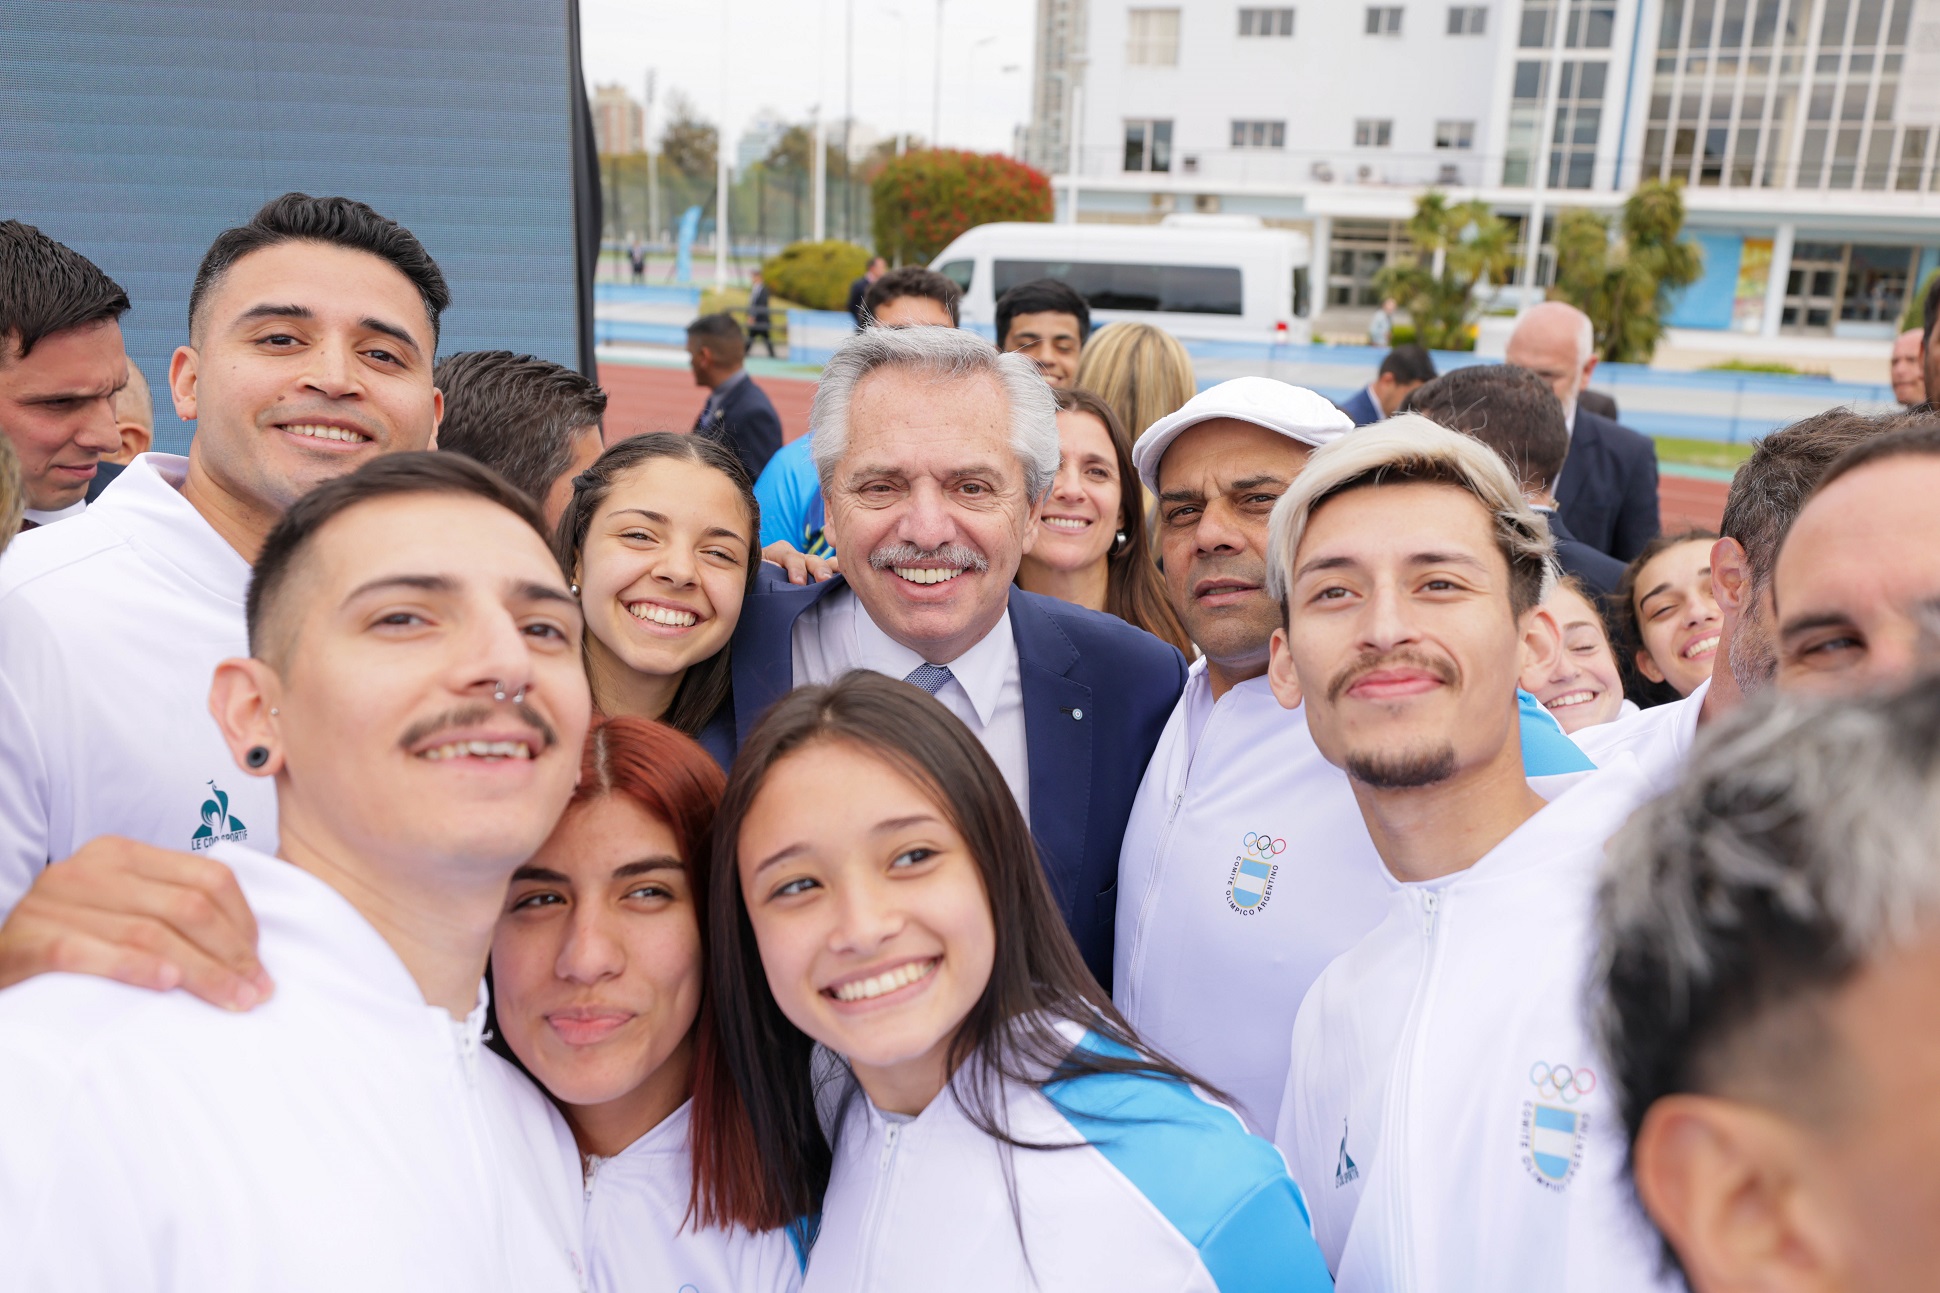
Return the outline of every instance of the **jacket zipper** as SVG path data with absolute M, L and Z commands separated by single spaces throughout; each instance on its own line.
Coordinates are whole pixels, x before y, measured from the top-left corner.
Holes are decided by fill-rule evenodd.
M 878 1174 L 864 1231 L 862 1258 L 855 1287 L 859 1293 L 870 1286 L 869 1276 L 874 1266 L 877 1247 L 877 1234 L 887 1203 L 891 1176 L 903 1124 L 891 1122 L 886 1125 L 884 1143 L 878 1160 Z
M 1411 1148 L 1411 1115 L 1414 1089 L 1422 1059 L 1424 1024 L 1433 1004 L 1441 954 L 1442 894 L 1432 890 L 1421 893 L 1422 935 L 1426 944 L 1402 1044 L 1397 1053 L 1397 1067 L 1385 1114 L 1383 1136 L 1390 1149 L 1382 1155 L 1389 1177 L 1391 1223 L 1386 1236 L 1394 1293 L 1410 1293 L 1416 1287 L 1410 1194 L 1413 1178 Z

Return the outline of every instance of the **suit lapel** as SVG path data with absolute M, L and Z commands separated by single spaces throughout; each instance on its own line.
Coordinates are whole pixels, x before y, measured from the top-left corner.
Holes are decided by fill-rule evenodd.
M 1096 722 L 1091 688 L 1067 676 L 1080 659 L 1074 646 L 1032 596 L 1013 587 L 1009 600 L 1012 629 L 1018 650 L 1026 727 L 1031 827 L 1039 845 L 1053 863 L 1047 870 L 1055 885 L 1080 871 L 1086 852 L 1092 758 L 1092 733 Z M 1069 918 L 1080 894 L 1059 892 L 1060 903 Z
M 732 698 L 736 749 L 760 716 L 774 703 L 793 689 L 792 628 L 802 613 L 832 591 L 847 585 L 840 575 L 828 581 L 800 588 L 764 571 L 762 583 L 744 600 L 742 615 L 731 642 Z

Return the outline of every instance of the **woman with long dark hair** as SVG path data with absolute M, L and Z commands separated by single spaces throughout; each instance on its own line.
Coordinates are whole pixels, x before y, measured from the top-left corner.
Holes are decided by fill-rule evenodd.
M 994 763 L 970 733 L 930 696 L 880 675 L 853 672 L 831 686 L 799 689 L 777 705 L 742 744 L 717 821 L 709 919 L 710 974 L 728 1083 L 703 1075 L 696 1098 L 735 1101 L 715 1121 L 716 1203 L 767 1226 L 819 1211 L 821 1224 L 804 1288 L 926 1289 L 1326 1289 L 1330 1283 L 1300 1195 L 1278 1153 L 1174 1065 L 1143 1048 L 1087 971 L 1061 919 L 1025 822 Z
M 1169 601 L 1151 551 L 1130 437 L 1110 406 L 1089 390 L 1054 390 L 1060 441 L 1059 471 L 1041 509 L 1036 542 L 1022 560 L 1016 582 L 1024 589 L 1110 613 L 1165 640 L 1190 658 L 1194 648 Z
M 750 1227 L 716 1209 L 698 1207 L 700 1174 L 693 1146 L 708 1141 L 711 1116 L 734 1101 L 691 1101 L 696 1061 L 717 1047 L 704 973 L 703 931 L 709 832 L 725 779 L 719 767 L 695 741 L 659 723 L 617 717 L 589 733 L 575 795 L 548 840 L 511 882 L 491 954 L 496 1043 L 550 1094 L 569 1128 L 584 1172 L 586 1273 L 594 1293 L 689 1287 L 784 1293 L 800 1285 L 801 1233 Z
M 573 481 L 573 493 L 554 535 L 555 556 L 580 597 L 585 619 L 585 660 L 597 712 L 660 720 L 698 737 L 721 710 L 731 688 L 728 645 L 760 563 L 759 511 L 747 473 L 734 453 L 705 437 L 656 431 L 615 443 Z

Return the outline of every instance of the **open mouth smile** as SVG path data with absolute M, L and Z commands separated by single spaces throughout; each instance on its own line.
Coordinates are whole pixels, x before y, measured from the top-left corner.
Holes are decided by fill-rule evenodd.
M 1681 654 L 1688 661 L 1715 654 L 1721 636 L 1715 632 L 1697 639 L 1687 646 Z
M 369 443 L 372 438 L 357 430 L 340 424 L 328 423 L 278 423 L 278 429 L 293 436 L 321 442 L 330 442 L 357 445 Z
M 1545 703 L 1545 707 L 1550 710 L 1590 703 L 1598 699 L 1600 693 L 1590 690 L 1578 690 L 1565 693 Z
M 626 603 L 626 609 L 636 620 L 672 628 L 684 628 L 694 626 L 701 617 L 693 611 L 651 602 Z
M 921 585 L 932 585 L 947 582 L 965 573 L 963 568 L 957 567 L 940 568 L 902 567 L 891 567 L 897 576 L 908 582 Z
M 910 961 L 886 971 L 845 981 L 823 989 L 824 994 L 844 1003 L 853 1003 L 876 999 L 927 979 L 940 963 L 940 956 L 925 959 Z

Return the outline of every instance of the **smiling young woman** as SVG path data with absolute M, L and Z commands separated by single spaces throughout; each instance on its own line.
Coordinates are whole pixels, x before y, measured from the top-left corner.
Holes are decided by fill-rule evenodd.
M 513 876 L 492 946 L 493 999 L 498 1043 L 551 1095 L 571 1130 L 584 1171 L 587 1274 L 593 1293 L 690 1286 L 787 1293 L 800 1285 L 800 1247 L 779 1228 L 751 1229 L 707 1206 L 707 1179 L 721 1155 L 708 1151 L 720 1099 L 691 1099 L 701 1075 L 720 1073 L 707 1059 L 716 1048 L 713 1015 L 706 1000 L 703 935 L 708 836 L 725 777 L 696 742 L 658 723 L 617 717 L 590 732 L 574 797 L 544 846 Z
M 740 1102 L 722 1122 L 739 1121 L 749 1173 L 717 1177 L 755 1197 L 729 1200 L 735 1213 L 775 1224 L 817 1212 L 821 1223 L 804 1288 L 923 1288 L 933 1293 L 1033 1286 L 1040 1289 L 1329 1288 L 1303 1200 L 1279 1156 L 1181 1070 L 1142 1046 L 1087 971 L 1062 921 L 1024 820 L 989 754 L 939 702 L 904 683 L 859 670 L 826 687 L 799 688 L 770 711 L 741 747 L 717 823 L 707 931 L 722 1058 Z
M 1055 390 L 1060 446 L 1059 466 L 1054 485 L 1042 504 L 1035 545 L 1022 559 L 1016 581 L 1024 589 L 1112 614 L 1164 640 L 1190 657 L 1194 649 L 1167 596 L 1151 551 L 1129 436 L 1110 407 L 1099 396 L 1085 390 Z
M 573 482 L 573 492 L 554 537 L 555 555 L 579 593 L 586 623 L 585 657 L 597 711 L 660 720 L 690 735 L 699 735 L 722 707 L 730 688 L 728 646 L 759 565 L 759 511 L 748 476 L 734 453 L 703 437 L 658 431 L 615 443 Z
M 1642 682 L 1653 685 L 1662 700 L 1686 697 L 1711 676 L 1722 631 L 1722 617 L 1710 579 L 1711 553 L 1718 536 L 1709 530 L 1692 530 L 1653 539 L 1626 568 L 1613 599 L 1631 665 Z

